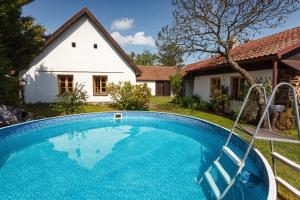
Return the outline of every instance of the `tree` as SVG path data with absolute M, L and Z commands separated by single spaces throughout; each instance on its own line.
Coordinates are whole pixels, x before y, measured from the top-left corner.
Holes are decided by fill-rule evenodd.
M 43 48 L 45 40 L 45 29 L 40 25 L 34 23 L 34 18 L 27 16 L 22 16 L 22 7 L 33 1 L 29 0 L 7 0 L 5 1 L 1 1 L 0 8 L 0 79 L 0 84 L 6 84 L 5 91 L 0 91 L 0 103 L 6 103 L 2 100 L 8 98 L 6 94 L 13 94 L 14 98 L 19 95 L 19 91 L 15 91 L 15 86 L 18 82 L 17 76 L 19 71 L 28 67 L 33 60 L 35 56 L 39 54 Z M 14 81 L 16 82 L 12 84 L 12 87 L 8 86 L 8 82 L 11 82 Z
M 134 54 L 136 53 L 132 52 L 129 54 L 128 55 L 134 62 L 137 65 L 142 65 L 149 66 L 158 64 L 158 56 L 156 54 L 152 54 L 149 50 L 144 50 L 143 53 L 139 54 Z
M 211 55 L 219 56 L 227 62 L 229 66 L 233 68 L 243 76 L 250 85 L 256 84 L 255 79 L 243 68 L 234 60 L 232 50 L 237 42 L 242 43 L 254 37 L 256 33 L 263 29 L 273 28 L 283 23 L 287 15 L 299 10 L 299 0 L 209 0 L 173 0 L 174 11 L 173 12 L 173 22 L 172 26 L 164 26 L 158 36 L 160 41 L 170 42 L 171 41 L 177 44 L 183 53 L 190 55 L 199 53 L 202 55 L 213 54 Z M 261 90 L 256 88 L 257 99 L 259 107 L 258 118 L 262 112 L 265 104 Z
M 181 51 L 179 47 L 176 43 L 172 43 L 158 40 L 156 41 L 156 45 L 158 49 L 158 58 L 161 65 L 166 66 L 175 66 L 179 67 L 183 66 L 183 60 Z
M 175 98 L 179 97 L 180 95 L 183 83 L 183 78 L 181 74 L 177 72 L 177 73 L 171 76 L 170 77 L 170 84 L 171 90 L 175 96 Z

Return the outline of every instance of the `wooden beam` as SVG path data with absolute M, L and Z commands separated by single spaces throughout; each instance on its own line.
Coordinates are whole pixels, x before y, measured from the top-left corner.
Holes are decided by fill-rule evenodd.
M 273 88 L 277 85 L 278 79 L 278 62 L 279 61 L 275 60 L 273 62 Z

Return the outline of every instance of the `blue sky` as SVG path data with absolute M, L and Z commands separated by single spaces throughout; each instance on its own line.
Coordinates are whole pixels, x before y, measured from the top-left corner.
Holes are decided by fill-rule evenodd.
M 172 9 L 171 0 L 50 0 L 36 0 L 23 8 L 24 15 L 30 15 L 34 17 L 38 23 L 40 23 L 45 26 L 49 34 L 53 32 L 67 20 L 84 7 L 87 7 L 97 18 L 103 26 L 119 40 L 119 43 L 127 53 L 133 51 L 139 53 L 146 49 L 155 52 L 156 50 L 154 43 L 157 37 L 157 34 L 163 25 L 171 24 L 172 20 Z M 264 31 L 260 34 L 257 34 L 256 37 L 261 37 L 293 27 L 300 26 L 300 12 L 290 15 L 285 24 L 274 29 Z M 198 59 L 195 57 L 190 57 L 186 59 L 186 64 Z

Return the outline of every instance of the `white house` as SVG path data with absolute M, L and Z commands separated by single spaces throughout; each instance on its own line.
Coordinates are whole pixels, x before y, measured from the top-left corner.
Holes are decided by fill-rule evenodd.
M 296 27 L 285 31 L 255 40 L 250 41 L 239 45 L 233 49 L 233 58 L 256 79 L 271 79 L 273 86 L 280 82 L 289 82 L 295 86 L 298 90 L 298 96 L 300 96 L 300 27 Z M 231 100 L 232 109 L 236 109 L 241 102 L 241 91 L 245 81 L 243 77 L 228 65 L 222 57 L 218 56 L 214 56 L 208 59 L 191 64 L 184 67 L 181 72 L 185 75 L 185 96 L 196 95 L 205 101 L 210 101 L 215 90 L 220 90 L 222 86 L 226 89 Z M 285 104 L 288 97 L 282 89 L 276 96 L 276 100 L 278 104 Z
M 21 78 L 25 80 L 24 97 L 26 103 L 31 103 L 44 102 L 46 103 L 55 101 L 57 95 L 63 92 L 68 92 L 73 90 L 76 83 L 85 84 L 84 88 L 88 94 L 88 102 L 105 102 L 110 100 L 107 94 L 107 84 L 113 82 L 117 83 L 120 81 L 129 81 L 134 85 L 136 82 L 136 76 L 140 76 L 140 71 L 136 65 L 130 60 L 126 54 L 109 34 L 91 13 L 87 8 L 84 8 L 61 26 L 58 30 L 54 32 L 46 42 L 46 46 L 41 54 L 35 58 L 29 69 L 22 73 Z

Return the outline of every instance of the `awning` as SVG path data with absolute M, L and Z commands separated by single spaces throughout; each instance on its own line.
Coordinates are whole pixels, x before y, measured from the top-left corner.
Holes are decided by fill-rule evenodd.
M 280 61 L 291 67 L 299 71 L 300 71 L 300 60 L 284 59 L 286 60 L 282 60 Z

